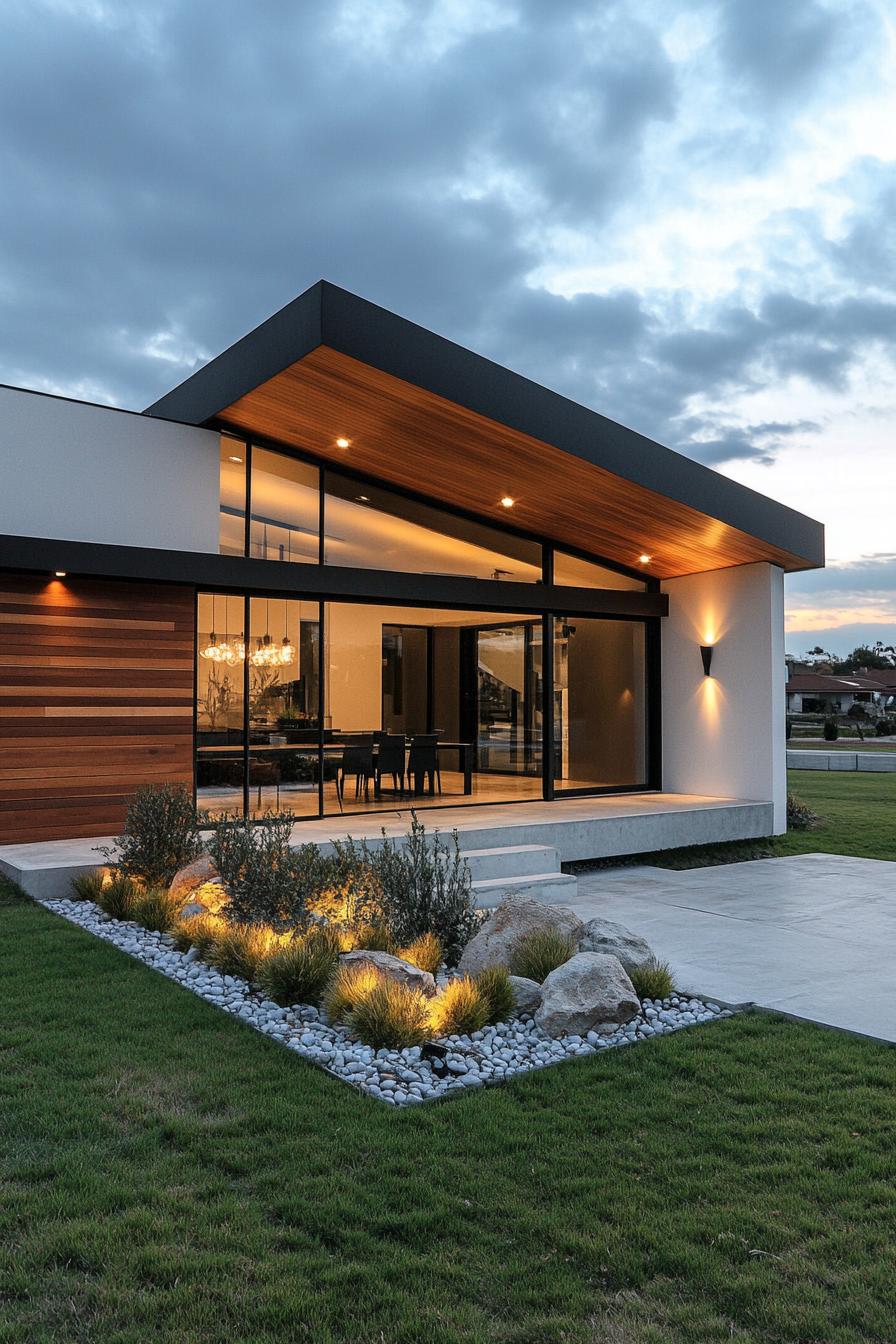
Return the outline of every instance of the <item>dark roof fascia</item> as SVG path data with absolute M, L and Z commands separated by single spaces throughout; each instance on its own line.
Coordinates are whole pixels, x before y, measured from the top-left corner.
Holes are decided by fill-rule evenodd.
M 824 566 L 824 525 L 575 402 L 341 288 L 322 280 L 149 408 L 147 413 L 203 425 L 245 394 L 323 344 L 353 358 L 561 450 L 581 460 L 694 509 L 804 560 L 807 568 Z

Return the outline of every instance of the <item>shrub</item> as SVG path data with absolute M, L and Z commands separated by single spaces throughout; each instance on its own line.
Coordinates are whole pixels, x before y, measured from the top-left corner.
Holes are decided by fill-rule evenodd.
M 246 924 L 267 924 L 276 929 L 303 929 L 308 922 L 311 904 L 326 887 L 331 867 L 316 845 L 307 844 L 291 850 L 289 842 L 295 817 L 290 812 L 269 812 L 258 822 L 243 818 L 219 822 L 208 846 L 229 901 L 228 914 L 235 922 Z
M 131 918 L 148 930 L 162 933 L 172 931 L 176 926 L 182 903 L 179 898 L 172 898 L 166 888 L 150 888 L 143 892 L 139 893 L 132 907 Z
M 191 793 L 182 783 L 138 788 L 128 809 L 123 834 L 117 838 L 115 847 L 99 849 L 107 861 L 117 872 L 136 880 L 146 887 L 168 887 L 179 869 L 193 861 L 202 850 L 197 816 Z
M 243 925 L 225 925 L 215 936 L 207 958 L 210 964 L 224 974 L 238 977 L 248 981 L 254 980 L 263 959 L 272 948 L 273 942 L 270 930 L 263 926 L 247 924 Z
M 134 906 L 139 896 L 139 888 L 130 878 L 122 874 L 115 874 L 101 889 L 97 897 L 97 903 L 106 914 L 118 920 L 131 920 Z
M 103 869 L 97 869 L 91 872 L 82 874 L 72 879 L 72 887 L 75 898 L 99 903 L 99 897 L 105 878 Z
M 514 991 L 506 967 L 495 965 L 484 968 L 475 978 L 479 989 L 488 1006 L 487 1023 L 507 1022 L 513 1017 L 516 1007 Z
M 360 997 L 348 1018 L 349 1029 L 365 1044 L 375 1049 L 401 1049 L 420 1044 L 430 1035 L 427 1001 L 422 994 L 397 981 L 385 978 Z
M 824 721 L 823 732 L 824 740 L 829 741 L 836 741 L 839 737 L 839 727 L 835 719 L 827 717 Z
M 217 916 L 210 914 L 200 914 L 177 921 L 172 931 L 175 947 L 182 952 L 187 952 L 191 947 L 195 947 L 200 957 L 207 959 L 215 940 L 226 926 L 225 922 Z
M 437 830 L 429 840 L 424 826 L 413 812 L 411 829 L 402 845 L 386 837 L 374 851 L 364 846 L 364 852 L 381 894 L 384 921 L 399 945 L 408 946 L 425 933 L 432 933 L 439 941 L 447 964 L 455 965 L 463 949 L 474 933 L 478 922 L 469 868 L 460 853 L 457 832 L 453 836 L 453 851 L 442 841 Z
M 674 980 L 668 963 L 653 958 L 627 973 L 639 1000 L 650 999 L 665 999 L 674 992 Z
M 437 973 L 442 963 L 442 947 L 433 933 L 425 933 L 416 939 L 406 947 L 399 949 L 398 954 L 401 958 L 422 970 L 427 971 L 433 975 Z
M 326 862 L 327 887 L 315 898 L 311 908 L 314 914 L 350 932 L 360 926 L 382 925 L 384 921 L 381 891 L 377 875 L 372 868 L 366 847 L 349 836 L 342 840 L 333 841 L 333 854 Z
M 811 830 L 820 823 L 820 816 L 807 805 L 803 803 L 793 794 L 788 794 L 787 801 L 787 830 Z
M 299 1003 L 318 1005 L 339 959 L 339 941 L 325 929 L 311 931 L 305 935 L 274 949 L 262 962 L 258 970 L 258 982 L 268 997 L 283 1006 Z
M 449 981 L 439 995 L 428 1004 L 429 1018 L 435 1034 L 443 1036 L 471 1034 L 487 1024 L 489 1013 L 489 1002 L 477 983 L 468 976 L 462 976 Z
M 322 1003 L 328 1019 L 331 1023 L 345 1023 L 360 1000 L 385 980 L 384 976 L 371 965 L 362 963 L 354 965 L 341 964 L 337 966 L 324 992 Z
M 385 925 L 377 924 L 371 924 L 358 928 L 354 933 L 349 935 L 349 939 L 355 949 L 371 951 L 380 951 L 394 954 L 396 950 L 396 943 L 389 930 Z
M 541 984 L 550 972 L 569 960 L 575 951 L 575 945 L 569 937 L 552 928 L 534 929 L 517 941 L 511 950 L 508 960 L 510 972 L 516 976 L 528 978 Z

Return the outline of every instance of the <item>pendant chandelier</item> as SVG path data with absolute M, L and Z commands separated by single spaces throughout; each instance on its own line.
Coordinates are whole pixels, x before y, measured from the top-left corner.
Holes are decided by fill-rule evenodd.
M 269 630 L 269 600 L 266 600 L 266 631 L 263 637 L 258 638 L 256 648 L 250 653 L 249 657 L 252 664 L 257 667 L 279 667 L 290 666 L 296 659 L 296 650 L 285 632 L 283 639 L 279 645 L 271 638 Z M 286 603 L 283 604 L 286 612 Z

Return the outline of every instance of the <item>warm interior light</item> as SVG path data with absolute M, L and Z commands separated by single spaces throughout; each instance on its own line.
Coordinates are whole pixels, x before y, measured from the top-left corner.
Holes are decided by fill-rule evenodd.
M 346 449 L 350 447 L 351 441 L 345 437 L 338 437 L 335 441 L 337 447 L 341 449 Z
M 59 570 L 54 571 L 55 577 L 59 578 L 63 578 L 67 576 L 67 571 Z
M 233 463 L 241 464 L 243 462 L 243 458 L 238 455 L 229 455 L 228 460 Z
M 501 506 L 507 509 L 514 507 L 515 502 L 514 498 L 506 494 L 500 501 Z
M 639 557 L 639 561 L 642 565 L 649 563 L 651 559 L 650 555 L 646 553 L 642 553 Z
M 365 495 L 359 495 L 355 498 L 360 502 L 369 502 L 369 497 Z

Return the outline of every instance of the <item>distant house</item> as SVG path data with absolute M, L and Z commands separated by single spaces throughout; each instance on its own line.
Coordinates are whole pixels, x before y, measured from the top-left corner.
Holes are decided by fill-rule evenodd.
M 830 673 L 797 671 L 791 669 L 786 686 L 786 705 L 788 713 L 846 714 L 857 704 L 865 706 L 869 710 L 888 711 L 896 707 L 896 669 L 872 670 L 863 669 L 854 673 L 835 675 Z

